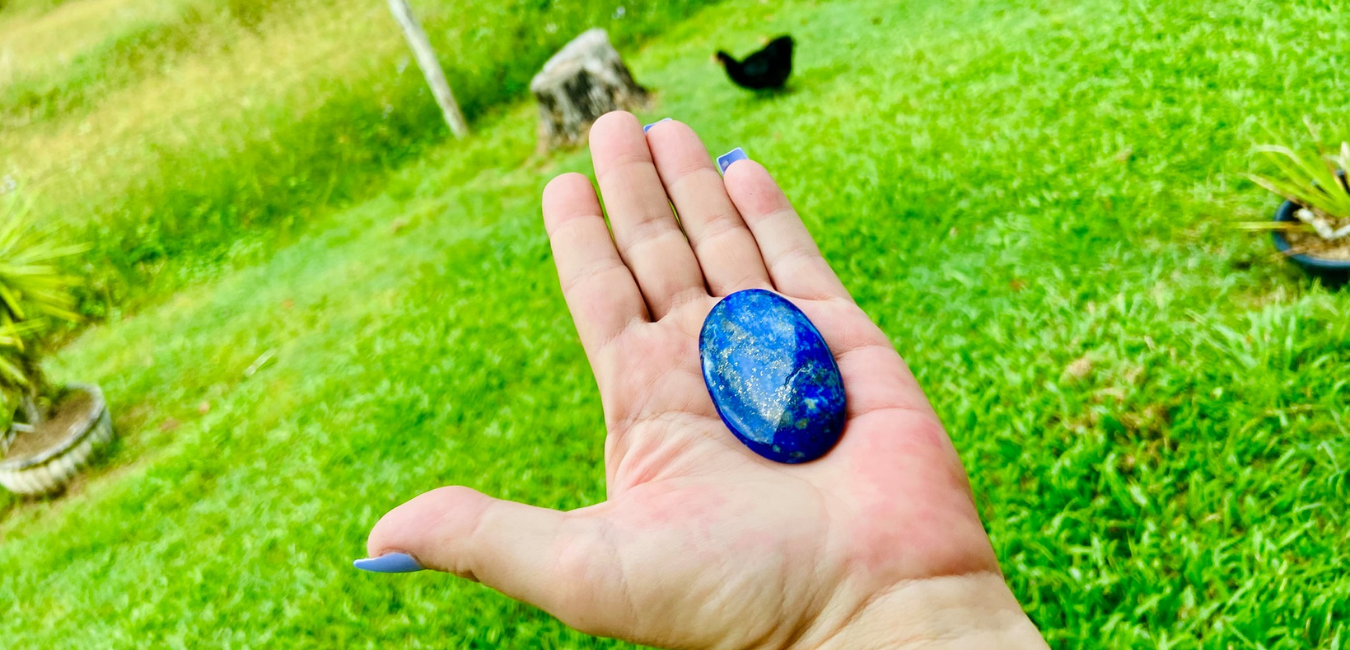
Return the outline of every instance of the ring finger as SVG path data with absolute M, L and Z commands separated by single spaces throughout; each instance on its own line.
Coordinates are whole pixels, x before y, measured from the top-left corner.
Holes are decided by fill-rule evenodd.
M 722 179 L 701 140 L 689 126 L 676 121 L 663 121 L 652 127 L 647 136 L 654 163 L 713 295 L 722 296 L 747 288 L 773 288 L 757 242 L 729 197 Z

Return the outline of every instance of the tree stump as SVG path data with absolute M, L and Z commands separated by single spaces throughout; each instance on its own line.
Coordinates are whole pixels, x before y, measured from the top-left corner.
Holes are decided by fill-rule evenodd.
M 538 101 L 540 114 L 540 150 L 574 146 L 584 142 L 591 124 L 602 114 L 616 110 L 633 110 L 645 106 L 649 92 L 634 81 L 630 72 L 603 29 L 595 28 L 585 32 L 573 40 L 548 60 L 531 82 L 530 89 Z

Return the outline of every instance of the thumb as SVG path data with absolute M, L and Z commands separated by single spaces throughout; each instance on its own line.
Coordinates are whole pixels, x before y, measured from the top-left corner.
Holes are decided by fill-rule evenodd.
M 536 605 L 576 628 L 593 627 L 585 611 L 600 587 L 595 582 L 613 574 L 602 563 L 615 561 L 612 553 L 603 551 L 599 519 L 579 513 L 568 513 L 491 498 L 466 487 L 444 487 L 421 495 L 387 513 L 374 527 L 366 544 L 371 558 L 397 552 L 411 555 L 423 567 L 452 573 L 466 579 L 478 581 L 513 598 Z

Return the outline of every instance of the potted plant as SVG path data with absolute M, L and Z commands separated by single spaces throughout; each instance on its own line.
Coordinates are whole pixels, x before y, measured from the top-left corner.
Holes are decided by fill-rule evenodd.
M 96 386 L 79 384 L 53 386 L 41 366 L 41 356 L 49 342 L 55 321 L 77 321 L 73 297 L 69 291 L 72 280 L 55 265 L 62 258 L 80 252 L 83 247 L 57 245 L 34 228 L 23 209 L 10 209 L 0 216 L 0 396 L 13 414 L 0 436 L 0 485 L 18 494 L 41 495 L 58 491 L 112 439 L 111 422 L 102 392 Z
M 1286 199 L 1276 212 L 1272 232 L 1275 245 L 1279 251 L 1309 272 L 1335 282 L 1344 282 L 1350 274 L 1350 183 L 1347 179 L 1347 171 L 1350 167 L 1350 143 L 1343 142 L 1337 154 L 1329 154 L 1320 148 L 1316 155 L 1304 154 L 1286 146 L 1272 145 L 1257 146 L 1257 151 L 1267 155 L 1277 171 L 1277 175 L 1250 175 L 1252 181 Z M 1309 124 L 1314 140 L 1318 140 L 1316 130 Z

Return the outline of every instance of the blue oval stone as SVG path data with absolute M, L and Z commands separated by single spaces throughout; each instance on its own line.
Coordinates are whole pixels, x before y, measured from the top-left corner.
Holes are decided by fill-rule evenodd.
M 831 449 L 840 437 L 845 420 L 845 395 L 838 367 L 822 336 L 807 317 L 792 303 L 768 290 L 752 289 L 734 293 L 717 302 L 705 320 L 700 337 L 700 353 L 703 375 L 713 402 L 722 420 L 745 445 L 765 458 L 784 463 L 800 463 L 817 459 Z

